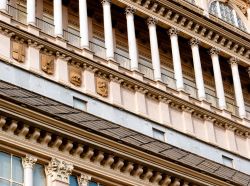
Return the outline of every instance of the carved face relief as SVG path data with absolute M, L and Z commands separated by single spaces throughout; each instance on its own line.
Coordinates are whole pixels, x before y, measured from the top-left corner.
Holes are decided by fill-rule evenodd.
M 69 75 L 70 81 L 73 85 L 77 86 L 81 86 L 82 79 L 81 72 L 81 68 L 73 66 L 70 66 L 69 69 Z
M 17 41 L 12 41 L 12 58 L 21 63 L 24 63 L 25 61 L 25 46 L 24 44 Z
M 53 74 L 54 72 L 54 57 L 50 55 L 46 54 L 42 54 L 41 57 L 41 68 L 45 73 L 49 74 Z
M 108 81 L 102 78 L 98 77 L 96 77 L 96 90 L 97 94 L 98 94 L 104 97 L 108 97 Z

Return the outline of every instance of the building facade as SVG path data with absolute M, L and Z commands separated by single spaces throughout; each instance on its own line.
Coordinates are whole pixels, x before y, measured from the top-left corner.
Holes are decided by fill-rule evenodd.
M 95 0 L 0 0 L 0 186 L 111 186 L 115 185 L 134 186 L 156 185 L 165 186 L 205 186 L 250 185 L 250 66 L 250 1 L 244 0 Z

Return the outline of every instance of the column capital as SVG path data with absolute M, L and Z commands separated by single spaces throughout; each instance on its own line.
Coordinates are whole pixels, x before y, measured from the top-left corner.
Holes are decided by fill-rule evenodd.
M 52 178 L 52 180 L 56 180 L 67 183 L 69 182 L 69 175 L 71 175 L 73 168 L 73 164 L 65 162 L 65 161 L 56 158 L 52 158 L 52 159 L 49 164 L 46 168 L 46 174 Z
M 221 51 L 217 48 L 214 47 L 209 50 L 209 55 L 218 55 L 220 52 Z
M 91 176 L 87 174 L 83 173 L 79 176 L 78 180 L 80 185 L 81 186 L 85 186 L 86 185 L 87 186 L 89 180 L 90 181 L 91 180 Z
M 108 4 L 112 3 L 111 2 L 111 0 L 101 0 L 101 4 L 103 5 L 107 3 Z
M 178 35 L 179 34 L 179 30 L 176 28 L 173 27 L 169 29 L 168 33 L 170 36 L 174 35 Z
M 228 61 L 230 65 L 233 65 L 238 64 L 239 60 L 239 59 L 235 57 L 231 57 Z
M 150 25 L 156 25 L 158 21 L 158 20 L 152 17 L 150 17 L 147 19 L 147 23 L 148 27 Z
M 25 168 L 33 168 L 33 166 L 36 162 L 37 160 L 38 159 L 30 155 L 26 155 L 26 156 L 22 158 L 22 164 L 25 170 Z
M 200 44 L 200 40 L 196 38 L 192 38 L 192 40 L 191 38 L 189 42 L 190 46 L 199 45 Z
M 133 7 L 129 6 L 128 5 L 125 9 L 125 14 L 127 15 L 131 15 L 132 14 L 133 15 L 136 11 Z

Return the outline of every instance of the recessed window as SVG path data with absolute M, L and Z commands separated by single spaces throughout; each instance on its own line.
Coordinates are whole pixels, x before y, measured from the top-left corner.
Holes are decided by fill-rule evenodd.
M 163 139 L 165 139 L 164 135 L 165 137 L 165 133 L 164 132 L 157 129 L 153 128 L 153 137 L 156 139 L 163 141 L 166 141 Z
M 20 186 L 23 185 L 23 170 L 21 158 L 2 152 L 0 152 L 0 184 L 1 186 L 10 185 L 16 185 Z
M 233 159 L 223 155 L 222 158 L 224 166 L 225 165 L 232 168 L 234 167 L 233 164 Z
M 73 107 L 80 110 L 85 111 L 87 111 L 87 102 L 78 98 L 73 97 Z
M 104 186 L 98 183 L 93 181 L 89 181 L 88 184 L 88 186 Z

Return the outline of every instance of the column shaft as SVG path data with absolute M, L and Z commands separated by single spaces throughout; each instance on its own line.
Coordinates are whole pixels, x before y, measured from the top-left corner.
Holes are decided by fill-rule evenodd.
M 230 61 L 231 68 L 232 72 L 234 88 L 235 97 L 236 101 L 236 104 L 239 110 L 238 111 L 240 117 L 245 117 L 246 114 L 244 100 L 242 90 L 240 78 L 239 73 L 238 66 L 237 62 L 239 61 L 235 58 L 231 58 Z
M 31 167 L 27 167 L 29 168 L 24 168 L 24 182 L 25 186 L 33 186 L 33 172 Z
M 80 34 L 81 40 L 80 44 L 81 48 L 85 48 L 89 49 L 89 38 L 88 23 L 87 8 L 87 4 L 86 0 L 79 0 L 79 12 L 80 28 Z
M 7 10 L 7 0 L 1 0 L 0 3 L 0 11 L 2 11 L 6 12 Z
M 35 21 L 36 17 L 36 0 L 27 0 L 27 23 L 30 24 L 35 25 L 36 19 Z
M 174 75 L 176 82 L 176 86 L 177 90 L 184 90 L 184 86 L 183 79 L 182 69 L 180 55 L 178 40 L 178 32 L 175 28 L 171 28 L 169 31 L 170 38 L 171 42 L 171 46 L 173 62 L 174 70 Z
M 212 61 L 214 77 L 215 86 L 216 90 L 216 95 L 218 99 L 218 104 L 219 108 L 224 109 L 226 109 L 226 104 L 224 90 L 222 78 L 221 74 L 221 70 L 220 68 L 218 50 L 214 48 L 213 47 L 210 51 L 210 53 Z
M 132 70 L 138 70 L 138 51 L 137 46 L 135 33 L 134 18 L 134 12 L 135 10 L 131 7 L 127 7 L 126 10 L 127 29 L 128 37 L 129 56 L 130 57 L 131 67 Z
M 106 54 L 106 58 L 112 60 L 114 60 L 114 48 L 113 37 L 112 26 L 111 9 L 110 0 L 103 0 L 102 2 L 103 6 L 103 10 L 104 26 L 104 34 L 105 40 Z
M 157 21 L 153 18 L 149 18 L 148 20 L 148 24 L 150 39 L 150 43 L 151 53 L 152 63 L 154 71 L 154 79 L 157 80 L 161 81 L 161 75 L 160 60 L 158 44 L 157 38 L 156 27 L 156 23 Z
M 54 18 L 55 32 L 55 36 L 61 37 L 63 36 L 63 32 L 62 17 L 62 0 L 54 0 L 53 9 L 54 7 Z
M 195 76 L 196 85 L 198 93 L 198 99 L 203 100 L 206 98 L 204 84 L 202 70 L 200 58 L 199 49 L 199 41 L 197 39 L 193 38 L 190 42 L 191 46 L 193 61 Z

